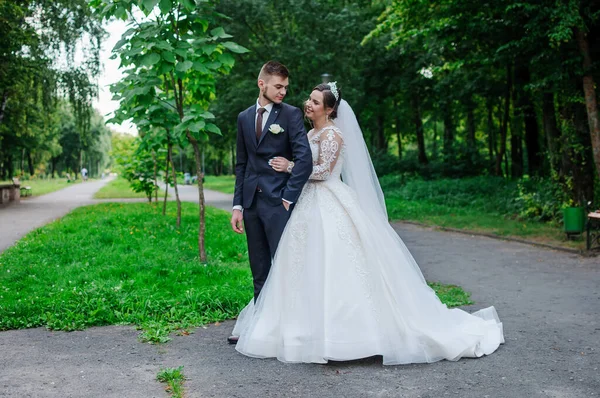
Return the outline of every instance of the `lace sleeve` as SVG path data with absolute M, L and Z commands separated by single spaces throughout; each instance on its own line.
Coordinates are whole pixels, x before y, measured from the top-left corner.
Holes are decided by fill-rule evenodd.
M 327 129 L 320 134 L 319 154 L 317 163 L 313 165 L 313 171 L 309 178 L 312 180 L 327 180 L 337 161 L 342 148 L 343 138 L 338 129 Z

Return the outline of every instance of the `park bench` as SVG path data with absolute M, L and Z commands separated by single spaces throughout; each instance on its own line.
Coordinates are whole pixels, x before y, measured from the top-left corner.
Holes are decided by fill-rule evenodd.
M 0 206 L 6 205 L 10 202 L 14 201 L 19 202 L 20 200 L 20 185 L 12 183 L 13 184 L 0 184 Z
M 596 210 L 596 211 L 588 213 L 587 218 L 587 250 L 600 250 L 600 210 Z
M 20 192 L 20 196 L 25 196 L 25 197 L 33 195 L 32 194 L 32 188 L 29 186 L 21 186 L 19 179 L 15 177 L 15 178 L 12 179 L 14 185 L 19 187 Z

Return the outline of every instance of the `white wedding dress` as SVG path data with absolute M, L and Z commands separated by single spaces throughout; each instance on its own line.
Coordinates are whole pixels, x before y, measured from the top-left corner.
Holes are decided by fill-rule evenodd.
M 457 360 L 462 357 L 477 357 L 494 352 L 504 340 L 502 325 L 493 306 L 471 314 L 459 309 L 448 309 L 427 284 L 409 251 L 387 222 L 376 224 L 359 204 L 357 193 L 340 179 L 345 162 L 353 162 L 352 158 L 346 159 L 344 133 L 336 127 L 329 127 L 321 131 L 309 132 L 309 141 L 313 154 L 313 172 L 300 197 L 283 234 L 268 278 L 256 303 L 251 301 L 239 316 L 233 334 L 240 337 L 235 349 L 244 355 L 260 358 L 274 357 L 284 362 L 302 362 L 325 363 L 329 360 L 341 361 L 381 355 L 384 365 L 430 362 L 444 359 Z

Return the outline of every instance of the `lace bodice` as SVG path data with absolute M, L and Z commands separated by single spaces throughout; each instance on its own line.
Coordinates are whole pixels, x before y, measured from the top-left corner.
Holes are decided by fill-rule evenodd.
M 342 133 L 336 126 L 328 126 L 316 132 L 313 130 L 309 131 L 308 138 L 312 153 L 313 161 L 313 171 L 309 178 L 311 180 L 339 180 L 342 168 L 344 151 L 344 145 Z

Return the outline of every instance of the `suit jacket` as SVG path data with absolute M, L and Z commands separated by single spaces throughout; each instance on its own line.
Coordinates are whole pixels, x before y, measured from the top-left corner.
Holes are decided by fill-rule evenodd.
M 256 142 L 255 122 L 256 112 L 256 104 L 250 107 L 238 115 L 236 174 L 236 180 L 233 205 L 240 205 L 246 208 L 250 207 L 258 187 L 262 190 L 268 202 L 274 206 L 282 204 L 282 199 L 296 203 L 304 185 L 312 172 L 312 155 L 304 126 L 302 112 L 297 108 L 284 103 L 274 104 L 261 135 L 259 142 Z M 296 162 L 292 173 L 278 172 L 272 169 L 267 161 L 277 156 L 281 156 Z M 268 130 L 272 124 L 279 124 L 285 130 L 277 135 L 272 133 Z

